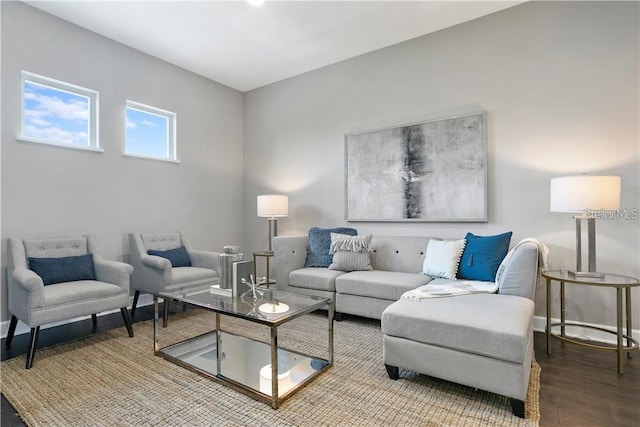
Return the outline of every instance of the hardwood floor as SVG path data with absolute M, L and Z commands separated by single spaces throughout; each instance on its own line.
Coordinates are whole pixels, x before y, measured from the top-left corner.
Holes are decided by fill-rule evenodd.
M 624 375 L 617 375 L 615 352 L 598 351 L 552 340 L 552 355 L 546 355 L 546 336 L 542 333 L 535 333 L 535 347 L 536 359 L 542 367 L 540 393 L 541 427 L 550 426 L 598 427 L 611 426 L 640 426 L 640 352 L 636 351 L 633 359 L 626 359 Z M 114 314 L 100 317 L 96 329 L 92 324 L 91 319 L 73 324 L 43 330 L 40 334 L 38 349 L 82 338 L 88 334 L 122 326 L 122 318 L 119 312 Z M 28 333 L 15 337 L 11 348 L 6 348 L 3 339 L 1 343 L 2 360 L 25 355 L 27 345 Z M 14 409 L 2 395 L 0 424 L 4 427 L 24 426 Z M 148 306 L 137 309 L 134 323 L 153 318 L 152 308 Z M 37 351 L 33 364 L 37 364 Z

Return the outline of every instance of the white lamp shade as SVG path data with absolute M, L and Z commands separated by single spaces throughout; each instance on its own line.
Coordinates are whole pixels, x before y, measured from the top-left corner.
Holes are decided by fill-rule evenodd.
M 271 218 L 284 217 L 288 216 L 288 196 L 282 195 L 259 195 L 257 198 L 257 217 L 266 217 Z
M 551 179 L 550 192 L 550 211 L 555 212 L 582 212 L 586 210 L 616 210 L 620 208 L 621 177 L 617 176 L 598 176 L 581 175 L 577 176 L 572 176 L 560 177 Z

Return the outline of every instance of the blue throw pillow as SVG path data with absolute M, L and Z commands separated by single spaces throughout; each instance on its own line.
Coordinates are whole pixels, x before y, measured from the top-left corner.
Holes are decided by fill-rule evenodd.
M 457 278 L 464 279 L 486 281 L 495 281 L 496 274 L 499 266 L 508 252 L 512 232 L 508 232 L 502 234 L 491 236 L 478 236 L 468 233 L 465 237 L 467 242 L 461 258 L 457 274 Z
M 309 250 L 305 262 L 305 267 L 329 267 L 333 259 L 333 254 L 329 253 L 331 242 L 331 233 L 344 234 L 352 236 L 357 236 L 357 229 L 343 227 L 333 228 L 323 228 L 313 227 L 309 229 Z
M 65 282 L 85 280 L 96 280 L 92 254 L 80 256 L 63 257 L 53 258 L 38 258 L 28 257 L 29 269 L 33 271 L 42 278 L 44 285 L 48 285 Z
M 188 254 L 185 247 L 183 246 L 178 248 L 169 250 L 162 251 L 156 250 L 148 250 L 147 253 L 151 255 L 159 256 L 170 260 L 172 267 L 189 267 L 192 265 Z

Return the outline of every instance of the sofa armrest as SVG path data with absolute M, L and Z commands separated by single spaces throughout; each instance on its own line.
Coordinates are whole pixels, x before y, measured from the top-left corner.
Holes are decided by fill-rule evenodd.
M 94 259 L 94 267 L 96 275 L 96 279 L 100 281 L 117 285 L 125 292 L 129 292 L 130 286 L 130 278 L 134 268 L 128 264 L 120 262 L 101 259 Z
M 191 261 L 192 266 L 195 267 L 210 269 L 215 270 L 220 276 L 220 263 L 219 261 L 220 253 L 211 251 L 199 250 L 188 250 L 188 254 Z
M 297 236 L 277 236 L 273 238 L 274 258 L 274 274 L 277 288 L 281 290 L 285 290 L 289 288 L 289 276 L 290 272 L 304 267 L 305 262 L 309 245 L 308 235 L 299 235 Z

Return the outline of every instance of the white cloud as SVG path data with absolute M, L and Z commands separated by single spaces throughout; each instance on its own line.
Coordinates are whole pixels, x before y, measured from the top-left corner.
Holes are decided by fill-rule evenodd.
M 29 123 L 34 125 L 37 126 L 44 127 L 51 126 L 51 122 L 38 118 L 33 118 L 29 120 Z
M 39 139 L 43 139 L 67 143 L 70 144 L 86 146 L 88 145 L 88 136 L 86 132 L 72 132 L 66 131 L 54 126 L 43 128 L 32 125 L 25 125 L 25 136 Z
M 87 121 L 88 117 L 88 107 L 86 101 L 74 100 L 70 100 L 66 102 L 56 97 L 52 97 L 30 92 L 25 92 L 25 99 L 31 100 L 36 102 L 35 108 L 29 109 L 25 109 L 26 114 L 36 115 L 40 117 L 50 116 L 54 118 L 69 120 Z
M 129 128 L 136 128 L 137 126 L 137 125 L 134 121 L 130 120 L 127 117 L 126 123 L 126 127 Z
M 156 125 L 155 123 L 145 120 L 143 120 L 139 123 L 144 125 L 146 126 L 150 126 L 155 127 Z

